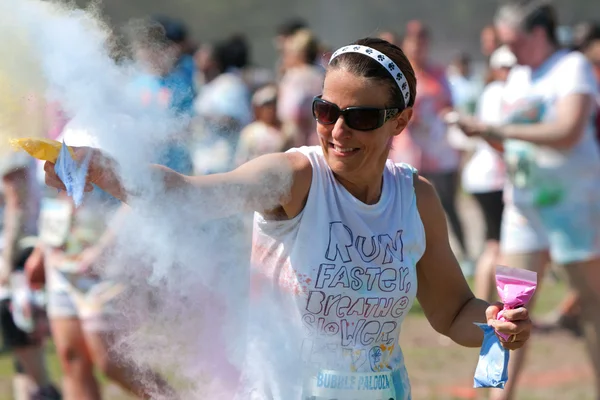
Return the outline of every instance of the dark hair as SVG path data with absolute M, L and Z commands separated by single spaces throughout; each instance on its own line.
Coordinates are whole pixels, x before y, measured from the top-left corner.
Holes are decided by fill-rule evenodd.
M 152 16 L 152 20 L 163 27 L 166 38 L 171 41 L 177 43 L 181 43 L 185 41 L 188 36 L 188 32 L 185 24 L 181 21 L 161 15 L 157 15 L 153 17 Z
M 527 33 L 532 32 L 535 28 L 540 27 L 544 30 L 550 42 L 555 45 L 559 46 L 559 41 L 557 33 L 558 19 L 555 8 L 545 0 L 504 0 L 501 4 L 496 15 L 496 19 L 500 21 L 505 20 L 515 25 Z
M 215 45 L 213 51 L 214 58 L 219 67 L 220 72 L 224 72 L 230 68 L 243 68 L 247 66 L 249 61 L 249 46 L 244 36 L 239 34 L 235 34 Z
M 412 66 L 403 51 L 398 47 L 384 40 L 376 38 L 363 38 L 351 44 L 366 46 L 374 49 L 384 54 L 392 60 L 398 67 L 404 75 L 407 81 L 410 94 L 410 101 L 405 105 L 403 95 L 394 78 L 389 71 L 376 61 L 362 54 L 349 52 L 340 55 L 333 59 L 329 65 L 327 70 L 336 69 L 343 69 L 357 76 L 375 80 L 387 83 L 389 87 L 389 93 L 391 101 L 391 106 L 403 109 L 414 105 L 416 94 L 416 77 Z
M 464 65 L 468 65 L 471 64 L 472 59 L 471 58 L 470 54 L 469 54 L 465 52 L 459 52 L 454 59 L 454 62 L 458 64 Z

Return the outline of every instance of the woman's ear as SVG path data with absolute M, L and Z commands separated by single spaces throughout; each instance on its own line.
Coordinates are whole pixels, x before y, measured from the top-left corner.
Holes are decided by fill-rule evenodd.
M 411 107 L 404 109 L 400 114 L 400 115 L 395 118 L 396 126 L 394 137 L 400 134 L 406 127 L 410 121 L 412 117 L 413 113 L 413 111 L 412 107 Z

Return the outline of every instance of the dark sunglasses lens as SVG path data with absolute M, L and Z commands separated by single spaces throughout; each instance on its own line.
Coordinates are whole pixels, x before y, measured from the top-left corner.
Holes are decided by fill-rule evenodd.
M 378 129 L 381 125 L 381 117 L 382 111 L 374 109 L 350 109 L 345 114 L 345 121 L 348 126 L 353 129 L 366 131 L 371 130 Z
M 313 114 L 315 118 L 319 123 L 324 124 L 334 124 L 338 120 L 339 116 L 339 109 L 333 105 L 317 99 L 313 104 Z

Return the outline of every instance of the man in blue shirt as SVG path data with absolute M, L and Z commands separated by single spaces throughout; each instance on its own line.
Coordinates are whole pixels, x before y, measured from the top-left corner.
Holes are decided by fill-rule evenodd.
M 133 28 L 131 42 L 134 55 L 134 60 L 139 66 L 140 72 L 132 84 L 132 89 L 139 94 L 141 103 L 149 107 L 166 108 L 173 112 L 175 117 L 186 119 L 190 119 L 193 113 L 193 104 L 196 95 L 193 78 L 193 70 L 179 45 L 167 37 L 167 29 L 159 22 L 149 22 Z M 157 156 L 157 162 L 184 174 L 193 174 L 192 158 L 185 139 L 185 131 L 176 137 L 168 139 L 166 146 L 162 148 Z

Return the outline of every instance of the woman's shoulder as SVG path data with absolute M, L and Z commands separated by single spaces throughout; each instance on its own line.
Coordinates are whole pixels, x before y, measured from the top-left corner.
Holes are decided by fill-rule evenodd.
M 390 159 L 388 159 L 386 164 L 386 168 L 394 175 L 412 179 L 413 177 L 418 175 L 418 171 L 415 167 L 408 163 L 404 162 L 396 162 Z
M 319 168 L 324 162 L 322 151 L 320 146 L 304 146 L 300 147 L 292 148 L 281 154 L 286 157 L 288 162 L 292 167 L 294 173 L 295 181 L 298 179 L 305 183 L 308 181 L 308 185 L 309 187 L 312 180 L 313 169 Z
M 446 222 L 442 205 L 438 195 L 432 183 L 425 178 L 415 173 L 413 183 L 416 199 L 417 207 L 425 230 L 434 229 L 442 229 Z

